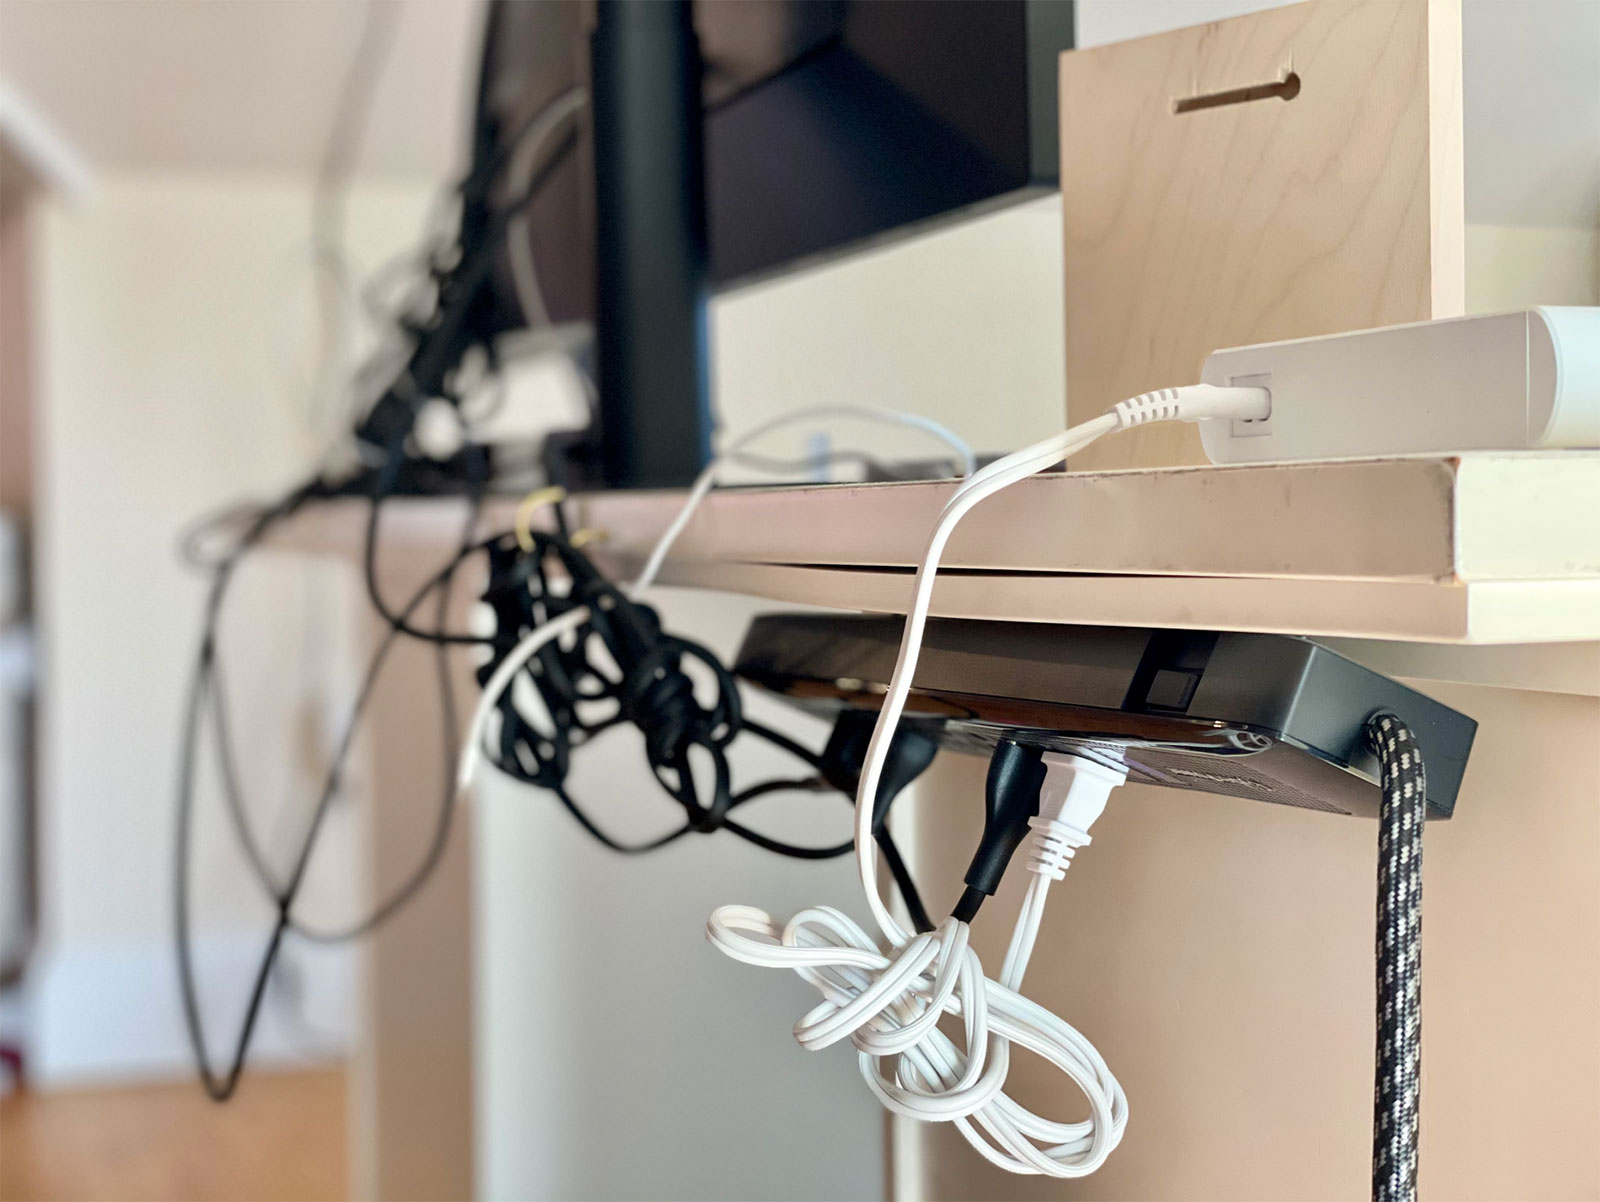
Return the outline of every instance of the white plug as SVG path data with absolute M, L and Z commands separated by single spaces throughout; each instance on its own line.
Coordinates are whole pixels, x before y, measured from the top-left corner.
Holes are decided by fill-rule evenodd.
M 1089 830 L 1105 809 L 1110 793 L 1126 781 L 1126 770 L 1068 753 L 1046 752 L 1042 758 L 1047 772 L 1040 791 L 1040 813 L 1028 821 L 1033 833 L 1027 867 L 1031 872 L 1058 881 L 1062 879 L 1077 848 L 1090 843 Z
M 1216 420 L 1255 422 L 1269 420 L 1272 412 L 1272 396 L 1269 389 L 1255 386 L 1200 384 L 1157 390 L 1119 402 L 1109 412 L 1115 416 L 1120 429 L 1157 421 L 1198 422 Z

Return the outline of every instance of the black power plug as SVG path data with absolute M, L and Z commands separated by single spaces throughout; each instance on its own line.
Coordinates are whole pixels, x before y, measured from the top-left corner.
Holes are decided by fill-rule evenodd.
M 887 837 L 886 821 L 892 801 L 928 768 L 939 748 L 937 732 L 902 723 L 892 738 L 874 799 L 873 835 L 897 884 L 916 931 L 932 931 L 934 927 L 893 840 Z M 848 796 L 855 796 L 877 715 L 871 711 L 847 708 L 839 713 L 817 768 L 827 782 Z
M 992 754 L 986 784 L 984 831 L 965 877 L 967 887 L 951 915 L 959 920 L 970 923 L 984 900 L 995 893 L 1016 850 L 1029 832 L 1028 820 L 1039 814 L 1041 789 L 1046 773 L 1042 751 L 1002 738 Z

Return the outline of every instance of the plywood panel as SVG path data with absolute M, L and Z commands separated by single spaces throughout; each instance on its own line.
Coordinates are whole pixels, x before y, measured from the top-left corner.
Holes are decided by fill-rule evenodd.
M 1316 0 L 1257 14 L 1064 55 L 1060 72 L 1068 415 L 1081 422 L 1128 395 L 1197 380 L 1204 356 L 1219 347 L 1457 315 L 1465 310 L 1459 0 Z M 1103 441 L 1074 459 L 1074 469 L 1205 463 L 1194 427 L 1158 424 Z M 1177 111 L 1187 101 L 1292 81 L 1279 95 Z
M 351 1067 L 351 1195 L 391 1202 L 467 1199 L 474 1196 L 471 866 L 468 803 L 460 803 L 453 817 L 448 842 L 425 887 L 362 944 L 363 1018 Z M 439 664 L 431 648 L 402 646 L 393 656 L 369 708 L 367 771 L 377 806 L 368 824 L 372 901 L 389 897 L 416 869 L 434 834 L 444 790 L 450 785 L 455 738 L 441 735 Z M 437 568 L 442 549 L 458 542 L 465 511 L 458 502 L 440 506 L 450 533 L 435 546 L 387 537 L 379 582 L 387 599 L 408 597 Z M 452 651 L 448 669 L 455 691 L 457 724 L 471 711 L 476 689 L 468 656 Z M 444 628 L 465 629 L 471 599 L 481 590 L 481 578 L 465 571 L 454 590 Z M 439 619 L 430 605 L 421 618 L 425 626 Z M 382 625 L 373 617 L 374 639 Z
M 1242 631 L 1432 643 L 1487 644 L 1591 644 L 1600 639 L 1600 579 L 1532 582 L 1425 583 L 1199 577 L 957 572 L 945 571 L 933 590 L 931 615 L 987 620 Z M 765 596 L 788 603 L 903 614 L 912 592 L 909 573 L 775 564 L 668 562 L 660 578 L 664 584 Z
M 955 530 L 941 560 L 943 570 L 1137 575 L 1338 578 L 1393 582 L 1600 579 L 1600 524 L 1548 520 L 1552 513 L 1600 513 L 1600 452 L 1567 451 L 1455 455 L 1286 465 L 1243 465 L 1107 472 L 1047 473 L 1018 483 L 980 506 Z M 733 563 L 910 568 L 922 560 L 930 527 L 957 484 L 953 480 L 718 489 L 704 498 L 671 548 L 674 564 Z M 636 569 L 684 504 L 685 493 L 640 491 L 584 494 L 571 499 L 569 517 L 576 525 L 606 531 L 599 551 Z M 305 511 L 281 538 L 298 548 L 357 549 L 361 543 L 365 503 L 353 499 Z M 386 507 L 385 535 L 421 541 L 441 557 L 451 545 L 452 506 L 399 498 Z M 486 502 L 485 529 L 510 530 L 519 498 L 510 494 Z M 1403 524 L 1384 520 L 1403 512 Z

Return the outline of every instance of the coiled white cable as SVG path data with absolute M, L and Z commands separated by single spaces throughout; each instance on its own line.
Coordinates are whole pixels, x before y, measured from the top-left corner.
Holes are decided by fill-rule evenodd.
M 1270 415 L 1270 395 L 1263 389 L 1200 386 L 1150 393 L 1121 403 L 1113 411 L 994 462 L 959 485 L 940 514 L 917 572 L 897 660 L 867 752 L 856 801 L 855 844 L 859 876 L 884 948 L 844 914 L 827 906 L 807 909 L 782 926 L 764 911 L 744 906 L 721 907 L 709 917 L 706 936 L 724 954 L 750 964 L 791 969 L 821 991 L 824 1001 L 795 1024 L 796 1039 L 813 1051 L 848 1037 L 858 1050 L 863 1078 L 886 1109 L 924 1121 L 953 1121 L 972 1145 L 991 1162 L 1014 1173 L 1075 1177 L 1094 1172 L 1117 1145 L 1127 1122 L 1127 1102 L 1120 1086 L 1092 1045 L 1065 1021 L 1017 992 L 1034 944 L 1049 885 L 1063 874 L 1098 808 L 1067 821 L 1042 809 L 1029 866 L 1034 873 L 998 979 L 987 978 L 969 942 L 969 925 L 952 916 L 935 932 L 913 936 L 901 927 L 880 897 L 871 823 L 879 779 L 912 683 L 940 560 L 955 526 L 981 500 L 1076 453 L 1107 433 L 1152 420 L 1257 419 Z M 1012 1042 L 1031 1050 L 1064 1071 L 1089 1102 L 1089 1117 L 1080 1123 L 1058 1123 L 1034 1114 L 1003 1093 Z M 961 1046 L 936 1026 L 946 1013 L 962 1017 Z M 892 1079 L 880 1066 L 884 1057 L 896 1057 Z

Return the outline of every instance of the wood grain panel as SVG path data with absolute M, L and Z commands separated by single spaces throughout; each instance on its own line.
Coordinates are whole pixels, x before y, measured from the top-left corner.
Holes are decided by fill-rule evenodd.
M 1314 0 L 1284 8 L 1064 55 L 1060 72 L 1068 415 L 1074 423 L 1095 415 L 1120 399 L 1158 387 L 1195 381 L 1210 349 L 1461 314 L 1465 308 L 1459 0 Z M 1195 427 L 1159 424 L 1106 440 L 1073 459 L 1074 469 L 1205 463 Z M 1299 83 L 1296 93 L 1175 112 L 1178 102 L 1288 80 Z

